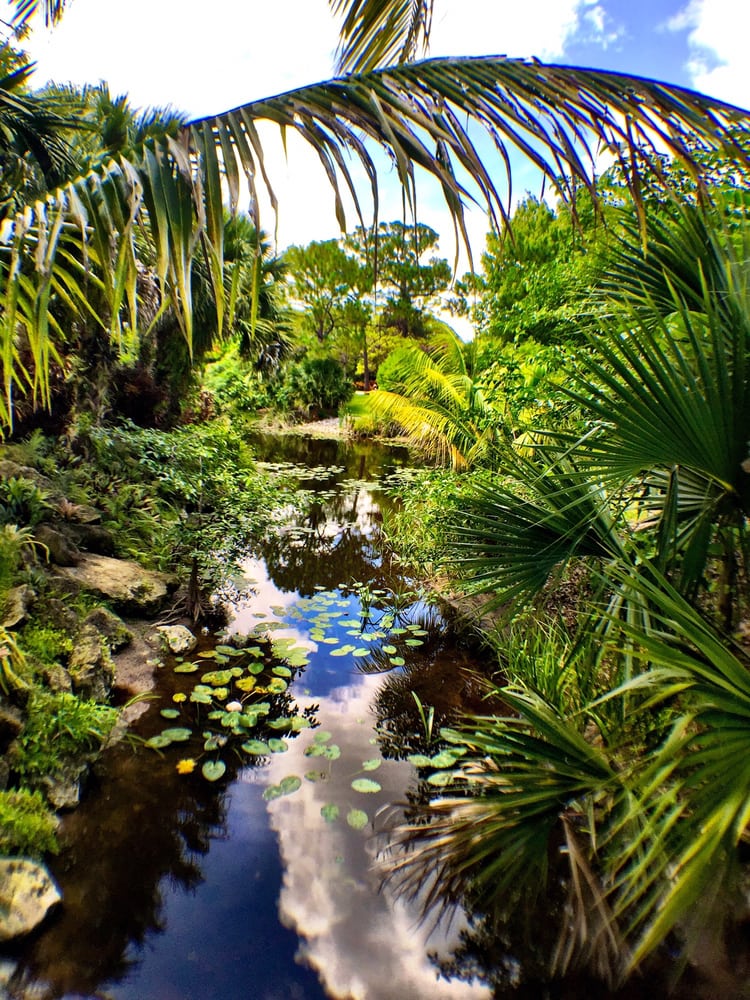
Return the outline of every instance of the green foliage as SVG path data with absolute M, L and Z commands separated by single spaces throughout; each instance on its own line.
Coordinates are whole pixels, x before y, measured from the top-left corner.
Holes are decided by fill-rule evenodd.
M 59 629 L 39 623 L 35 621 L 24 626 L 19 635 L 19 642 L 25 654 L 45 665 L 52 665 L 66 660 L 73 649 L 73 640 L 68 634 Z
M 340 406 L 350 398 L 354 390 L 353 386 L 340 363 L 332 358 L 307 358 L 286 368 L 280 382 L 273 386 L 273 393 L 276 404 L 283 412 L 302 413 L 307 416 L 327 414 L 332 415 L 337 413 Z
M 21 565 L 24 551 L 34 549 L 34 543 L 31 527 L 18 528 L 15 524 L 4 524 L 0 530 L 0 602 L 4 602 L 8 591 L 16 582 L 19 569 Z
M 40 792 L 20 789 L 0 791 L 0 853 L 4 856 L 21 856 L 33 858 L 40 857 L 46 853 L 56 853 L 58 849 L 56 833 L 57 823 L 55 815 L 47 808 Z
M 28 701 L 26 722 L 17 740 L 12 765 L 15 772 L 25 779 L 37 779 L 56 772 L 67 759 L 80 754 L 99 750 L 108 737 L 118 718 L 118 711 L 114 708 L 79 698 L 67 692 L 54 693 L 34 688 Z
M 16 525 L 33 527 L 41 521 L 48 509 L 47 499 L 44 492 L 33 482 L 22 477 L 0 478 L 0 525 Z
M 203 372 L 202 385 L 212 396 L 217 415 L 231 418 L 233 427 L 237 421 L 249 421 L 256 417 L 259 411 L 268 407 L 271 402 L 268 380 L 243 358 L 237 343 L 231 341 L 216 359 L 209 360 Z
M 398 501 L 395 506 L 384 511 L 383 532 L 389 547 L 394 550 L 399 560 L 419 576 L 429 578 L 444 569 L 450 557 L 444 530 L 446 519 L 451 518 L 451 512 L 461 508 L 462 498 L 471 478 L 450 473 L 446 470 L 422 470 L 404 470 L 388 482 L 388 494 Z

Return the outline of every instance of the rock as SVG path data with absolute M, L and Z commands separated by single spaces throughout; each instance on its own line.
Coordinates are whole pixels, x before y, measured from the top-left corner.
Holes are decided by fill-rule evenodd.
M 29 609 L 37 596 L 32 588 L 25 584 L 10 589 L 7 595 L 0 624 L 7 629 L 22 624 L 27 618 Z
M 97 525 L 101 520 L 101 511 L 89 505 L 83 504 L 76 504 L 66 500 L 62 508 L 67 519 L 82 525 Z
M 67 524 L 65 534 L 81 549 L 103 555 L 113 556 L 115 550 L 114 543 L 114 537 L 110 531 L 98 524 L 72 522 Z
M 73 688 L 71 677 L 65 668 L 58 664 L 50 666 L 44 666 L 41 670 L 41 676 L 48 688 L 55 693 L 63 692 L 68 693 L 72 692 Z
M 57 597 L 51 597 L 45 601 L 45 610 L 46 616 L 50 624 L 55 628 L 68 633 L 73 634 L 77 630 L 79 623 L 79 619 L 75 612 L 66 601 Z M 55 577 L 50 577 L 51 583 L 57 582 Z
M 83 781 L 88 775 L 91 757 L 83 757 L 76 760 L 67 761 L 59 770 L 52 774 L 46 775 L 38 782 L 50 806 L 57 811 L 74 809 L 80 804 L 81 788 Z
M 80 561 L 81 555 L 76 545 L 68 539 L 64 533 L 56 530 L 48 524 L 38 524 L 34 534 L 35 540 L 45 547 L 49 561 L 59 566 L 75 566 Z
M 7 701 L 4 697 L 0 696 L 0 748 L 4 751 L 12 740 L 16 738 L 22 729 L 24 724 L 24 718 L 22 712 L 14 705 Z
M 114 666 L 102 635 L 91 625 L 84 624 L 74 639 L 74 646 L 69 658 L 68 669 L 74 692 L 82 697 L 101 702 L 106 701 L 112 689 L 114 677 Z
M 198 640 L 187 627 L 180 625 L 174 625 L 170 626 L 161 626 L 157 627 L 162 643 L 166 645 L 173 654 L 178 655 L 191 652 L 196 646 Z
M 65 580 L 73 583 L 105 600 L 110 601 L 121 610 L 136 613 L 151 614 L 157 612 L 177 585 L 177 580 L 165 574 L 147 570 L 132 561 L 115 559 L 97 554 L 83 554 L 78 565 L 74 567 L 61 567 L 58 572 Z
M 59 890 L 45 867 L 27 860 L 12 859 L 0 859 L 0 940 L 5 941 L 27 934 L 42 922 L 51 908 L 58 904 L 62 898 Z
M 128 646 L 133 641 L 133 634 L 119 616 L 104 607 L 98 607 L 89 612 L 84 621 L 84 625 L 89 625 L 96 629 L 103 638 L 110 652 L 116 652 Z

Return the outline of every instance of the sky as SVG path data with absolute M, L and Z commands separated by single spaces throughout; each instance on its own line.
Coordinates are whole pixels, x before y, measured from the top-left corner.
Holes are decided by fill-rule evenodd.
M 38 26 L 25 44 L 37 67 L 34 83 L 40 87 L 45 81 L 84 83 L 108 82 L 112 95 L 127 93 L 134 107 L 171 105 L 197 118 L 333 76 L 337 29 L 326 0 L 127 0 L 73 0 L 60 25 L 50 31 Z M 500 54 L 624 71 L 690 87 L 750 108 L 750 64 L 745 51 L 750 32 L 749 0 L 522 0 L 435 0 L 430 56 Z M 339 236 L 330 190 L 314 155 L 292 148 L 288 161 L 274 135 L 268 162 L 280 206 L 277 235 L 279 247 Z M 452 259 L 454 248 L 452 230 L 438 194 L 433 189 L 419 203 L 419 218 L 441 232 L 440 252 Z M 481 253 L 487 222 L 481 211 L 472 212 L 469 225 L 476 256 Z M 401 217 L 401 202 L 395 184 L 388 184 L 381 219 Z M 522 165 L 514 182 L 515 191 L 534 190 L 535 181 Z M 274 218 L 266 207 L 262 219 L 266 229 L 274 230 Z

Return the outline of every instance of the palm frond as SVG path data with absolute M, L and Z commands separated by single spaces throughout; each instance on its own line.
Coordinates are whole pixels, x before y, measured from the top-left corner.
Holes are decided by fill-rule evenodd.
M 427 50 L 433 11 L 433 0 L 347 0 L 328 0 L 334 15 L 344 15 L 340 33 L 336 68 L 338 73 L 364 72 L 397 62 L 402 63 L 410 61 Z

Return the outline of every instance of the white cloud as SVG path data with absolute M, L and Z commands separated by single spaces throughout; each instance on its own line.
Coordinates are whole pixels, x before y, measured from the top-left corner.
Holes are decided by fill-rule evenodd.
M 674 31 L 687 30 L 691 57 L 687 66 L 694 88 L 743 107 L 750 107 L 750 62 L 747 57 L 747 41 L 750 36 L 750 7 L 745 0 L 693 0 L 670 21 L 668 27 Z

